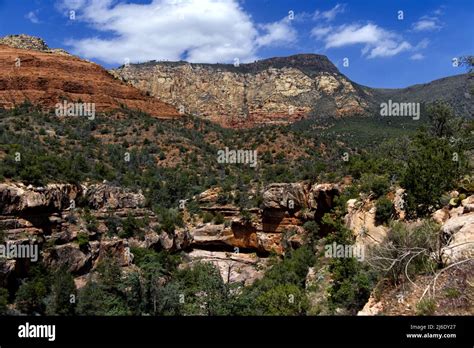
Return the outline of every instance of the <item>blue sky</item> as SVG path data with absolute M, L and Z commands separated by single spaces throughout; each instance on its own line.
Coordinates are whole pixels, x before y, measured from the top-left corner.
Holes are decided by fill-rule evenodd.
M 340 71 L 357 83 L 373 87 L 403 87 L 465 72 L 460 68 L 453 67 L 452 58 L 474 53 L 474 0 L 443 1 L 437 0 L 379 0 L 375 1 L 285 0 L 139 0 L 131 1 L 97 0 L 0 0 L 0 36 L 24 33 L 44 38 L 50 47 L 62 48 L 111 68 L 127 62 L 142 62 L 150 60 L 176 60 L 183 59 L 195 62 L 234 62 L 237 57 L 241 63 L 258 59 L 300 53 L 315 53 L 327 55 Z M 348 58 L 349 66 L 343 66 L 344 58 Z

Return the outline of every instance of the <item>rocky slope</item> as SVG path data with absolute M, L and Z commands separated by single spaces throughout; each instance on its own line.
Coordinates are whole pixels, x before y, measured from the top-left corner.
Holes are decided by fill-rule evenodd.
M 171 118 L 179 116 L 178 112 L 171 106 L 154 98 L 149 97 L 144 93 L 115 79 L 104 69 L 98 65 L 68 54 L 61 50 L 51 50 L 41 39 L 21 35 L 0 38 L 0 107 L 11 108 L 27 100 L 46 109 L 54 109 L 56 104 L 64 101 L 75 102 L 95 103 L 95 111 L 98 112 L 114 110 L 124 106 L 133 109 L 138 109 L 160 118 Z
M 365 306 L 359 311 L 358 315 L 420 315 L 420 300 L 429 298 L 434 304 L 433 314 L 440 315 L 467 315 L 472 313 L 474 301 L 474 289 L 472 282 L 474 275 L 474 195 L 458 201 L 457 206 L 445 207 L 433 213 L 431 218 L 440 225 L 439 236 L 441 244 L 439 252 L 444 268 L 437 271 L 437 278 L 432 274 L 419 274 L 410 281 L 402 282 L 396 285 L 391 284 L 387 281 L 381 281 L 375 288 Z M 353 233 L 356 239 L 356 244 L 363 246 L 370 256 L 370 248 L 380 245 L 387 237 L 389 232 L 389 227 L 376 224 L 375 219 L 375 208 L 372 201 L 350 199 L 347 208 L 348 212 L 345 218 L 346 225 Z M 399 189 L 393 199 L 395 206 L 403 206 L 402 195 L 403 190 Z M 457 191 L 451 192 L 452 201 L 457 201 L 459 196 Z M 401 221 L 404 217 L 400 210 L 396 214 L 397 220 Z M 421 221 L 412 221 L 407 224 L 414 226 Z
M 474 76 L 467 74 L 461 74 L 432 81 L 428 83 L 415 85 L 399 89 L 374 89 L 374 95 L 378 102 L 385 102 L 389 99 L 400 102 L 409 102 L 430 103 L 439 100 L 443 100 L 451 106 L 457 115 L 470 119 L 474 118 Z
M 304 54 L 281 58 L 273 58 L 237 66 L 226 64 L 192 64 L 184 62 L 153 62 L 123 66 L 110 72 L 138 88 L 175 106 L 184 112 L 196 114 L 228 127 L 250 127 L 261 124 L 288 123 L 313 115 L 322 116 L 343 116 L 366 113 L 370 105 L 371 96 L 369 91 L 355 84 L 339 73 L 336 67 L 324 56 L 312 54 Z

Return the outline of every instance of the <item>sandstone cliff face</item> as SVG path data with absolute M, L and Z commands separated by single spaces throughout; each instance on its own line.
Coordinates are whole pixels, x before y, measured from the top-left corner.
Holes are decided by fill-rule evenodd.
M 110 254 L 123 266 L 129 266 L 134 258 L 130 251 L 129 240 L 108 235 L 107 221 L 112 214 L 115 219 L 122 220 L 131 217 L 137 220 L 147 219 L 148 225 L 144 227 L 144 243 L 150 246 L 161 243 L 159 238 L 150 242 L 150 235 L 156 234 L 153 229 L 157 224 L 154 213 L 144 207 L 144 196 L 140 193 L 135 193 L 106 184 L 77 185 L 67 184 L 51 184 L 44 187 L 27 186 L 20 183 L 2 183 L 0 187 L 0 230 L 7 243 L 37 245 L 40 251 L 40 258 L 46 265 L 54 268 L 66 266 L 73 275 L 79 276 L 90 272 L 105 255 Z M 28 259 L 10 259 L 0 262 L 0 286 L 15 287 L 18 278 L 22 277 L 32 262 Z M 130 243 L 134 242 L 131 238 Z
M 175 108 L 155 98 L 149 97 L 143 92 L 138 90 L 115 79 L 104 69 L 98 65 L 78 58 L 59 50 L 51 50 L 39 39 L 31 38 L 27 36 L 15 36 L 0 39 L 0 107 L 11 108 L 27 100 L 48 110 L 54 109 L 56 104 L 64 101 L 73 102 L 95 103 L 95 112 L 112 111 L 119 108 L 123 105 L 131 109 L 138 109 L 160 118 L 171 118 L 180 116 Z
M 217 204 L 218 196 L 214 189 L 209 190 L 198 197 L 202 210 L 222 214 L 229 223 L 216 225 L 211 223 L 193 225 L 189 230 L 191 248 L 205 248 L 219 247 L 232 251 L 236 248 L 245 252 L 254 252 L 266 255 L 271 253 L 282 254 L 287 247 L 297 248 L 303 244 L 307 234 L 302 226 L 307 221 L 316 219 L 332 208 L 334 197 L 340 193 L 340 187 L 334 184 L 286 183 L 277 183 L 264 187 L 262 208 L 254 208 L 247 210 L 249 217 L 244 217 L 239 207 L 228 205 L 224 206 Z
M 298 248 L 304 244 L 306 233 L 302 225 L 331 208 L 333 199 L 339 192 L 338 185 L 301 183 L 289 184 L 272 184 L 264 189 L 262 208 L 248 208 L 248 216 L 243 216 L 238 206 L 217 204 L 220 189 L 211 189 L 195 197 L 203 211 L 222 214 L 225 220 L 223 224 L 205 223 L 192 219 L 173 233 L 162 232 L 155 213 L 145 206 L 145 198 L 141 192 L 134 192 L 107 184 L 50 184 L 43 187 L 27 186 L 20 183 L 1 183 L 0 188 L 0 231 L 7 242 L 38 245 L 42 262 L 53 268 L 64 266 L 79 279 L 93 270 L 105 255 L 112 254 L 123 267 L 131 266 L 133 262 L 131 247 L 151 248 L 156 250 L 183 251 L 187 254 L 182 267 L 192 266 L 196 262 L 211 262 L 217 266 L 224 281 L 250 284 L 262 276 L 267 266 L 267 256 L 271 253 L 281 254 L 289 248 Z M 11 288 L 30 266 L 29 259 L 13 259 L 0 263 L 0 283 Z M 124 220 L 131 218 L 144 223 L 134 229 L 132 235 L 121 235 Z
M 370 105 L 365 99 L 368 95 L 366 91 L 356 86 L 341 74 L 337 70 L 324 56 L 312 55 L 299 55 L 285 58 L 275 58 L 238 66 L 218 64 L 200 64 L 156 62 L 128 65 L 110 72 L 116 76 L 187 113 L 196 114 L 227 127 L 245 128 L 261 124 L 289 123 L 312 115 L 319 116 L 343 116 L 364 113 Z

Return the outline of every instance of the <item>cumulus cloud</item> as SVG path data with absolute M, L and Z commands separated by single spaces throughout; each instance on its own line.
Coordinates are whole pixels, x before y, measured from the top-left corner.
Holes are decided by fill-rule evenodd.
M 99 32 L 102 36 L 70 40 L 66 43 L 71 46 L 74 53 L 92 59 L 97 59 L 112 64 L 122 64 L 128 59 L 132 62 L 155 60 L 178 60 L 182 59 L 193 62 L 230 62 L 237 58 L 243 62 L 254 60 L 260 47 L 287 43 L 296 39 L 296 32 L 287 18 L 276 22 L 264 24 L 255 24 L 252 19 L 240 6 L 237 0 L 154 0 L 147 4 L 119 3 L 113 0 L 62 0 L 58 6 L 62 11 L 75 10 L 77 20 L 84 22 Z
M 318 27 L 314 28 L 311 34 L 317 39 L 324 41 L 326 49 L 331 48 L 337 48 L 345 46 L 360 44 L 364 45 L 361 53 L 368 58 L 385 57 L 393 56 L 405 51 L 412 49 L 412 45 L 408 42 L 403 40 L 400 36 L 393 32 L 384 29 L 372 23 L 365 24 L 367 25 L 357 24 L 344 25 L 336 27 Z

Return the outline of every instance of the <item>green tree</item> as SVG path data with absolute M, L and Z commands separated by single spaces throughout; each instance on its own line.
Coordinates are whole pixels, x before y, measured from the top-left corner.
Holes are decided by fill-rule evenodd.
M 0 288 L 0 315 L 2 315 L 6 314 L 7 310 L 8 300 L 8 290 L 4 288 Z
M 388 222 L 393 216 L 394 212 L 394 206 L 391 200 L 385 197 L 380 197 L 376 202 L 376 215 L 375 217 L 377 222 L 381 224 L 384 223 Z
M 408 156 L 405 173 L 402 179 L 402 185 L 406 190 L 406 203 L 408 212 L 412 216 L 416 215 L 423 216 L 427 214 L 438 206 L 439 200 L 443 192 L 453 188 L 455 181 L 460 176 L 460 162 L 463 163 L 463 155 L 462 151 L 452 147 L 446 139 L 432 137 L 428 134 L 424 132 L 420 132 L 413 140 L 408 152 Z
M 304 315 L 308 307 L 308 301 L 304 291 L 299 287 L 293 284 L 281 284 L 261 294 L 256 300 L 257 311 L 264 314 L 262 315 L 285 316 Z
M 77 294 L 73 276 L 71 274 L 66 267 L 60 267 L 52 276 L 51 291 L 47 301 L 48 304 L 46 310 L 46 315 L 73 315 L 75 312 L 75 299 Z M 74 301 L 70 301 L 73 297 Z

